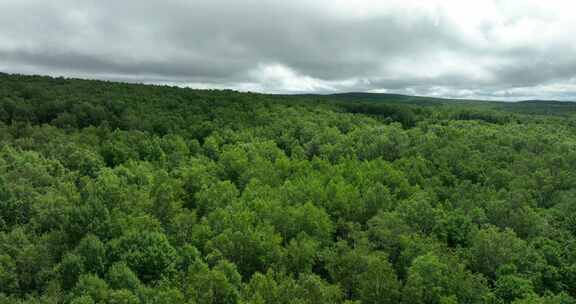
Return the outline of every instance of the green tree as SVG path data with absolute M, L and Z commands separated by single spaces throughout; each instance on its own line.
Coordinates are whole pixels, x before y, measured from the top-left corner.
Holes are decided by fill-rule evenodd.
M 146 283 L 160 279 L 165 276 L 170 276 L 175 270 L 177 256 L 177 252 L 170 244 L 164 233 L 154 232 L 134 231 L 112 241 L 111 246 L 111 254 L 115 260 L 124 262 L 138 275 L 139 279 Z

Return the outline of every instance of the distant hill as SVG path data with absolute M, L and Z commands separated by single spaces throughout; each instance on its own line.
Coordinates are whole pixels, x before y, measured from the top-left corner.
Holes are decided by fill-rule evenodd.
M 432 103 L 432 104 L 451 103 L 455 102 L 460 103 L 468 101 L 469 100 L 448 99 L 431 97 L 417 96 L 405 95 L 401 94 L 379 93 L 371 93 L 353 92 L 348 93 L 340 93 L 328 95 L 333 98 L 348 100 L 361 101 L 382 101 L 401 102 L 426 105 Z
M 543 115 L 566 116 L 576 113 L 576 102 L 549 100 L 528 100 L 515 102 L 495 101 L 467 99 L 455 99 L 431 97 L 384 93 L 349 92 L 324 95 L 316 94 L 311 94 L 297 95 L 347 102 L 397 104 L 420 106 L 464 106 L 468 108 L 501 110 L 516 113 L 534 115 Z
M 562 116 L 571 115 L 576 113 L 576 102 L 557 101 L 551 100 L 526 100 L 528 101 L 523 101 L 511 103 L 503 103 L 499 104 L 499 108 L 503 110 L 511 111 L 519 113 L 535 115 L 558 115 Z

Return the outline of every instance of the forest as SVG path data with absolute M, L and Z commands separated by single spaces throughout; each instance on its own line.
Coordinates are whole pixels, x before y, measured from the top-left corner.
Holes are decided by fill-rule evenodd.
M 454 304 L 459 303 L 576 304 L 576 104 L 544 101 L 512 103 L 443 100 L 379 94 L 278 95 L 61 78 L 0 74 L 0 304 L 17 303 L 113 304 L 240 303 Z

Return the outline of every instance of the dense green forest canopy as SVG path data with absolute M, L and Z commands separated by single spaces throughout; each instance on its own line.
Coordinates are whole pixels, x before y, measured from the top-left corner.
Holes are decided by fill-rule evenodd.
M 573 103 L 543 102 L 508 103 L 438 100 L 383 95 L 293 96 L 272 95 L 4 74 L 0 76 L 0 303 L 400 303 L 540 303 L 553 304 L 576 303 L 576 109 Z

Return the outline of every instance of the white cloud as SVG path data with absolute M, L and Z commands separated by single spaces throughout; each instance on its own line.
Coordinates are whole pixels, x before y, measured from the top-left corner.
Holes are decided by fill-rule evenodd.
M 2 0 L 0 7 L 0 71 L 75 76 L 174 84 L 197 87 L 229 88 L 267 92 L 284 92 L 386 91 L 445 96 L 503 96 L 507 98 L 542 95 L 576 99 L 570 79 L 576 76 L 576 21 L 572 12 L 576 11 L 576 2 L 563 0 L 493 0 L 473 1 L 451 0 L 306 0 L 280 1 L 258 0 L 167 0 L 86 1 Z

